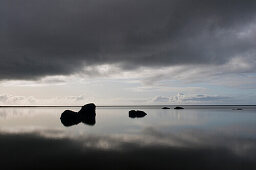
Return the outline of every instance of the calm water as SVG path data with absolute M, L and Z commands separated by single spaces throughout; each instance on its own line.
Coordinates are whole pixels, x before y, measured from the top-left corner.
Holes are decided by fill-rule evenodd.
M 239 106 L 206 106 L 202 107 L 188 106 L 183 110 L 161 110 L 159 106 L 153 106 L 151 107 L 97 107 L 96 112 L 96 122 L 94 126 L 83 123 L 68 127 L 66 127 L 61 123 L 60 118 L 62 112 L 67 109 L 78 111 L 80 107 L 64 108 L 66 107 L 20 108 L 0 108 L 0 163 L 1 169 L 104 169 L 195 169 L 234 170 L 238 169 L 249 170 L 256 170 L 256 106 L 240 106 L 244 110 L 231 110 Z M 145 117 L 132 119 L 128 117 L 128 112 L 133 109 L 144 110 L 147 114 Z

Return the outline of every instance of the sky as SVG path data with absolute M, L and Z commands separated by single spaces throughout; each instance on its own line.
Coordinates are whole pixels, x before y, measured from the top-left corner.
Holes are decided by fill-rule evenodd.
M 0 0 L 0 105 L 82 105 L 89 102 L 93 102 L 97 105 L 126 105 L 173 104 L 256 104 L 256 0 L 139 0 L 11 0 Z

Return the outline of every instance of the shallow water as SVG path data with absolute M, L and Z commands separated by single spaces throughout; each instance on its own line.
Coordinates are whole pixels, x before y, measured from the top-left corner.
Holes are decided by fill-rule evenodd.
M 183 110 L 162 110 L 160 106 L 138 106 L 136 107 L 97 107 L 96 112 L 95 125 L 91 126 L 82 122 L 74 126 L 66 127 L 61 123 L 60 118 L 62 112 L 67 109 L 78 111 L 80 107 L 34 107 L 0 108 L 0 166 L 4 169 L 24 168 L 31 169 L 148 169 L 244 169 L 248 170 L 256 168 L 256 106 L 188 106 Z M 128 117 L 128 112 L 133 109 L 144 110 L 147 114 L 145 117 L 132 119 Z M 231 110 L 238 107 L 244 110 Z

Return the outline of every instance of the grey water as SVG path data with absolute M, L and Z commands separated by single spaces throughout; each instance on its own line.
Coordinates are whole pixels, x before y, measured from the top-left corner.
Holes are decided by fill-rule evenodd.
M 71 126 L 64 126 L 60 120 L 61 113 L 67 109 L 75 111 L 79 111 L 81 107 L 0 107 L 0 169 L 119 169 L 184 169 L 245 170 L 256 170 L 256 106 L 194 106 L 183 106 L 185 110 L 174 110 L 174 105 L 168 110 L 161 109 L 162 106 L 129 106 L 97 107 L 94 126 L 82 122 Z M 142 110 L 148 114 L 144 117 L 140 118 L 129 118 L 128 113 L 131 109 Z M 232 110 L 239 108 L 243 110 Z

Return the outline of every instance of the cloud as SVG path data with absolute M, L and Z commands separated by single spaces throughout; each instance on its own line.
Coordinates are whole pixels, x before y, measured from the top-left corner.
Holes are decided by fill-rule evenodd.
M 110 99 L 107 101 L 102 101 L 101 98 L 94 97 L 85 95 L 71 96 L 61 96 L 42 98 L 38 98 L 31 96 L 18 96 L 6 94 L 0 94 L 0 105 L 5 106 L 13 106 L 11 105 L 24 106 L 29 105 L 34 106 L 38 105 L 53 106 L 81 106 L 85 104 L 85 103 L 89 103 L 93 102 L 97 104 L 102 106 L 107 105 L 122 105 L 145 105 L 166 104 L 249 104 L 244 102 L 245 101 L 252 101 L 248 103 L 251 104 L 255 104 L 253 102 L 256 95 L 243 95 L 231 96 L 219 95 L 199 94 L 189 93 L 187 94 L 179 93 L 176 95 L 170 96 L 166 96 L 144 97 L 133 99 L 135 98 L 119 97 Z
M 163 80 L 180 80 L 184 82 L 190 83 L 201 82 L 205 82 L 217 84 L 227 85 L 234 84 L 231 86 L 239 86 L 239 84 L 254 84 L 253 76 L 242 76 L 245 74 L 254 73 L 256 69 L 256 62 L 255 58 L 241 57 L 234 57 L 228 62 L 224 64 L 216 65 L 200 65 L 200 67 L 193 65 L 184 66 L 163 67 L 160 69 L 154 70 L 150 69 L 139 72 L 143 75 L 142 78 L 142 82 L 146 85 L 150 85 Z M 226 82 L 231 79 L 234 81 Z
M 27 97 L 23 96 L 16 96 L 4 94 L 0 94 L 0 104 L 3 105 L 28 105 L 35 104 L 36 100 L 35 98 L 31 96 Z
M 223 102 L 227 103 L 232 99 L 233 101 L 232 97 L 216 95 L 208 95 L 204 94 L 194 95 L 187 95 L 181 94 L 179 93 L 178 95 L 171 97 L 171 102 L 184 103 L 184 104 L 188 103 L 193 104 L 199 103 L 197 104 L 207 104 L 209 101 L 212 105 L 212 103 L 217 103 L 221 102 L 223 105 Z
M 169 100 L 169 98 L 167 97 L 162 96 L 158 96 L 153 98 L 153 102 L 168 102 Z
M 209 102 L 216 101 L 214 102 L 219 101 L 224 101 L 229 99 L 232 97 L 221 96 L 217 96 L 201 95 L 197 95 L 195 96 L 184 98 L 183 97 L 182 101 L 187 102 L 187 101 L 202 102 Z
M 47 106 L 56 105 L 64 105 L 69 106 L 76 105 L 74 106 L 83 105 L 89 102 L 89 101 L 88 97 L 84 95 L 74 96 L 66 96 L 50 98 L 36 98 L 32 96 L 17 96 L 5 94 L 0 94 L 0 105 L 22 105 L 20 106 L 29 105 L 49 105 Z
M 170 97 L 170 102 L 175 103 L 182 103 L 184 98 L 184 94 L 183 93 L 179 93 L 175 96 Z
M 176 66 L 185 66 L 193 70 L 200 65 L 213 66 L 224 65 L 231 62 L 237 57 L 248 60 L 255 61 L 256 54 L 255 49 L 255 40 L 256 2 L 252 0 L 245 1 L 237 0 L 212 0 L 208 1 L 202 0 L 191 1 L 187 0 L 143 0 L 139 2 L 134 0 L 111 0 L 107 1 L 99 0 L 78 0 L 74 1 L 64 0 L 39 0 L 15 1 L 3 0 L 0 3 L 0 79 L 36 79 L 47 76 L 56 75 L 69 75 L 77 73 L 97 75 L 97 67 L 104 65 L 115 65 L 121 70 L 135 70 L 142 67 L 154 68 Z M 255 72 L 255 62 L 250 64 L 250 69 L 244 64 L 244 68 L 249 72 Z M 102 73 L 112 74 L 114 72 L 106 70 Z M 243 72 L 242 68 L 236 72 Z
M 216 95 L 208 95 L 204 94 L 192 95 L 186 95 L 182 93 L 179 93 L 176 95 L 168 97 L 162 96 L 157 96 L 152 99 L 152 102 L 155 103 L 175 104 L 203 104 L 212 103 L 210 104 L 217 103 L 229 103 L 230 101 L 234 101 L 234 99 L 232 97 Z

